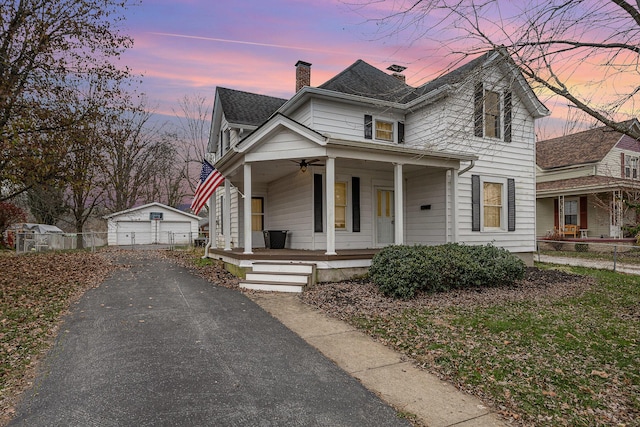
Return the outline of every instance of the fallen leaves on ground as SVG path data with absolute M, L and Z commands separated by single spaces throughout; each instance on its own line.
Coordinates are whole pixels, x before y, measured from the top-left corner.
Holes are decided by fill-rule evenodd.
M 300 296 L 304 302 L 362 329 L 378 340 L 413 359 L 417 365 L 464 391 L 477 396 L 515 425 L 528 426 L 640 426 L 640 367 L 638 311 L 638 277 L 606 287 L 593 278 L 564 271 L 530 268 L 525 279 L 510 287 L 461 290 L 432 294 L 422 294 L 412 300 L 398 300 L 384 296 L 375 285 L 365 280 L 320 284 Z
M 57 330 L 61 314 L 88 289 L 101 283 L 111 273 L 113 266 L 105 257 L 95 254 L 83 252 L 16 255 L 4 252 L 0 257 L 0 425 L 4 425 L 13 414 L 13 407 L 20 392 L 25 389 L 33 376 L 36 361 L 50 346 Z

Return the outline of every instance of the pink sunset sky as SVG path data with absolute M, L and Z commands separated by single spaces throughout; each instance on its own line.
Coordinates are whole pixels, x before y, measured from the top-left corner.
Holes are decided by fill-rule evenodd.
M 320 85 L 359 59 L 384 70 L 393 63 L 406 66 L 407 83 L 415 86 L 427 82 L 442 73 L 449 61 L 433 42 L 414 38 L 410 32 L 383 37 L 376 34 L 378 27 L 367 19 L 372 9 L 363 10 L 345 0 L 143 0 L 142 4 L 128 8 L 123 32 L 135 38 L 134 47 L 123 56 L 121 63 L 144 75 L 141 89 L 147 96 L 149 103 L 159 115 L 173 116 L 180 109 L 178 101 L 186 95 L 203 95 L 212 105 L 216 86 L 220 86 L 284 98 L 292 97 L 295 86 L 295 63 L 300 60 L 312 63 L 311 85 Z M 567 117 L 566 102 L 543 100 L 553 115 L 538 122 L 538 138 L 556 136 Z M 371 7 L 379 8 L 403 2 L 373 3 Z

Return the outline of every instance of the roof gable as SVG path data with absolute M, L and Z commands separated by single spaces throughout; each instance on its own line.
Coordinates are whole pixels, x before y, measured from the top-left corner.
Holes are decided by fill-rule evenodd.
M 194 219 L 198 219 L 201 217 L 188 213 L 189 212 L 184 212 L 170 206 L 157 202 L 152 202 L 147 204 L 125 210 L 117 212 L 104 216 L 102 218 L 107 219 L 122 215 L 127 214 L 145 209 L 152 207 L 166 210 L 171 211 Z
M 220 100 L 225 117 L 228 122 L 236 124 L 241 124 L 253 126 L 258 126 L 263 123 L 288 100 L 279 98 L 247 92 L 220 87 L 217 87 L 217 94 Z
M 622 132 L 617 132 L 606 126 L 600 127 L 564 136 L 537 142 L 536 151 L 536 161 L 538 166 L 543 169 L 550 169 L 599 162 L 620 142 L 623 136 Z M 630 126 L 634 121 L 629 121 Z
M 399 102 L 415 91 L 412 87 L 403 82 L 399 79 L 380 70 L 361 60 L 359 60 L 331 79 L 319 86 L 318 88 L 341 93 L 366 97 L 384 101 L 395 102 Z

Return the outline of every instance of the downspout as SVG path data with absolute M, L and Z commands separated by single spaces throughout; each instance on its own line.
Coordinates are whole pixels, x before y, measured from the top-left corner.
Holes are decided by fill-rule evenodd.
M 458 172 L 458 176 L 460 176 L 471 169 L 475 166 L 475 160 L 471 160 L 471 164 L 462 170 Z

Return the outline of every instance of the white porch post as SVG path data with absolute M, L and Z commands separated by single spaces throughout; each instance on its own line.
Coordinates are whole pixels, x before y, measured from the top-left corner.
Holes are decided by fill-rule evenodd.
M 558 226 L 559 230 L 558 230 L 560 234 L 564 235 L 565 218 L 564 211 L 564 196 L 562 195 L 558 197 Z
M 214 191 L 211 196 L 209 200 L 209 246 L 213 248 L 217 248 L 217 229 L 216 216 L 217 218 L 216 211 L 216 191 Z
M 251 199 L 252 195 L 251 180 L 252 173 L 251 172 L 251 164 L 245 162 L 244 167 L 244 250 L 243 254 L 252 254 L 252 212 Z
M 223 232 L 225 241 L 224 248 L 225 251 L 231 251 L 231 218 L 230 214 L 231 210 L 231 184 L 229 180 L 225 179 L 224 183 L 225 185 L 225 191 L 223 211 Z
M 335 248 L 335 158 L 328 157 L 326 163 L 326 174 L 325 178 L 326 184 L 326 219 L 327 225 L 326 240 L 327 238 L 325 255 L 336 255 Z
M 394 219 L 395 223 L 394 233 L 395 237 L 395 244 L 400 245 L 404 243 L 404 215 L 403 192 L 403 164 L 394 164 L 394 195 L 395 215 Z
M 457 243 L 458 241 L 458 200 L 457 196 L 458 190 L 458 175 L 457 170 L 452 169 L 450 172 L 450 192 L 451 196 L 450 205 L 450 222 L 451 238 L 450 242 Z M 447 234 L 449 233 L 445 231 Z

